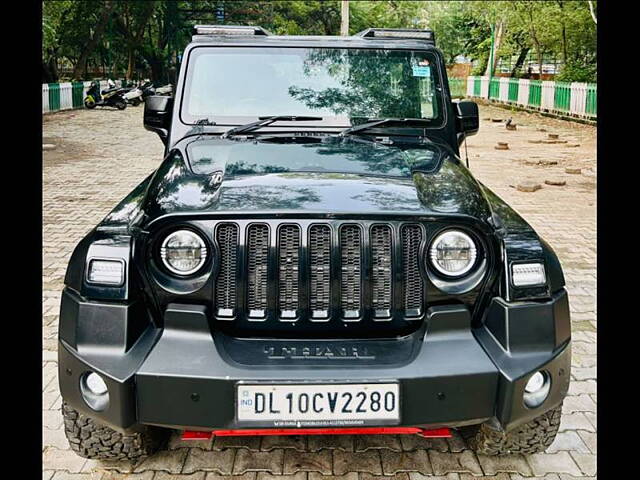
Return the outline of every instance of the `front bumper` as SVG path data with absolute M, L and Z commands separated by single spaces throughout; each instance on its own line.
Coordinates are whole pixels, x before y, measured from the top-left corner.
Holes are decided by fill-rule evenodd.
M 568 390 L 570 374 L 570 326 L 567 294 L 561 289 L 549 302 L 509 304 L 496 297 L 487 311 L 484 327 L 473 329 L 468 309 L 457 305 L 430 308 L 422 328 L 410 336 L 399 339 L 342 340 L 321 341 L 317 340 L 235 339 L 210 330 L 206 307 L 173 304 L 166 310 L 163 330 L 148 326 L 143 332 L 137 331 L 131 318 L 143 314 L 138 305 L 117 306 L 86 301 L 67 288 L 63 294 L 59 351 L 59 377 L 62 397 L 73 407 L 119 430 L 134 429 L 143 424 L 192 430 L 256 428 L 237 421 L 235 413 L 236 386 L 238 382 L 297 383 L 357 383 L 397 381 L 400 386 L 400 425 L 436 428 L 442 426 L 454 427 L 487 422 L 495 428 L 508 430 L 530 420 L 560 403 Z M 109 406 L 102 412 L 92 411 L 83 400 L 80 390 L 80 378 L 90 370 L 102 375 L 108 386 Z M 523 402 L 524 386 L 530 375 L 541 369 L 546 370 L 551 377 L 551 390 L 546 400 L 537 408 L 527 408 Z

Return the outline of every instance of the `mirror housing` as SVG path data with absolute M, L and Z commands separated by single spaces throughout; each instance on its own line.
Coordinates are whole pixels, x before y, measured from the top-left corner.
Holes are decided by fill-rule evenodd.
M 164 144 L 166 145 L 168 140 L 168 135 L 171 123 L 171 118 L 173 106 L 173 97 L 157 95 L 146 97 L 144 111 L 144 119 L 143 121 L 145 129 L 157 133 Z
M 478 105 L 472 101 L 461 101 L 455 102 L 456 124 L 456 128 L 458 135 L 462 134 L 463 138 L 467 136 L 474 135 L 479 131 L 479 116 Z

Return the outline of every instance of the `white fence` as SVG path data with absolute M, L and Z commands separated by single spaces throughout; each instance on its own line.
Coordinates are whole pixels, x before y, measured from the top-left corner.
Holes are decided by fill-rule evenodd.
M 42 84 L 42 112 L 45 113 L 63 110 L 83 107 L 83 101 L 92 82 L 85 82 Z M 100 82 L 100 91 L 104 90 L 108 88 L 108 83 L 105 79 Z M 122 85 L 122 80 L 116 80 L 115 83 L 118 88 Z
M 467 78 L 466 93 L 468 97 L 482 98 L 501 103 L 517 105 L 526 108 L 567 116 L 580 117 L 595 120 L 597 116 L 597 84 L 576 82 L 572 83 L 523 79 L 504 77 L 485 77 L 471 76 Z

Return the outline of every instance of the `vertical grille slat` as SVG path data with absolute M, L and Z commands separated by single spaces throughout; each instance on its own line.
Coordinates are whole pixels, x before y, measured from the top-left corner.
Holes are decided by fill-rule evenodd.
M 355 321 L 359 320 L 361 312 L 361 307 L 362 243 L 362 233 L 360 227 L 356 225 L 344 225 L 340 231 L 341 282 L 341 307 L 344 321 Z
M 329 226 L 325 225 L 312 225 L 309 231 L 309 238 L 308 242 L 309 254 L 310 297 L 309 300 L 312 321 L 329 320 L 330 295 L 330 280 L 331 236 L 331 230 Z
M 424 282 L 420 272 L 419 257 L 420 245 L 422 241 L 422 229 L 417 225 L 406 225 L 401 228 L 402 242 L 403 292 L 403 302 L 406 316 L 416 317 L 421 315 L 424 298 Z
M 388 319 L 391 317 L 392 299 L 392 237 L 391 228 L 386 225 L 376 225 L 372 227 L 370 240 L 371 250 L 371 254 L 372 274 L 371 272 L 372 307 L 374 311 L 374 317 L 378 319 Z
M 301 242 L 300 237 L 300 227 L 296 225 L 284 225 L 279 229 L 278 242 L 279 293 L 279 297 L 280 319 L 284 321 L 291 321 L 295 320 L 298 314 L 299 304 L 299 285 L 300 281 L 299 276 L 300 246 Z
M 254 224 L 249 227 L 247 234 L 247 298 L 248 316 L 252 319 L 266 319 L 267 303 L 269 236 L 269 227 L 264 224 Z
M 236 301 L 236 281 L 238 262 L 238 226 L 234 224 L 221 224 L 217 230 L 216 238 L 220 251 L 220 263 L 216 286 L 216 305 L 217 315 L 221 317 L 233 317 L 235 313 Z

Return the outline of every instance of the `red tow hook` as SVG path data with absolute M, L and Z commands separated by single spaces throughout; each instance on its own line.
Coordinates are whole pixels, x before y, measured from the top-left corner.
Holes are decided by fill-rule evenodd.
M 286 435 L 363 435 L 367 434 L 372 435 L 397 434 L 415 434 L 427 438 L 450 438 L 452 435 L 449 428 L 427 429 L 419 427 L 366 427 L 362 428 L 306 428 L 284 429 L 258 429 L 226 430 L 202 431 L 184 431 L 181 437 L 182 440 L 208 440 L 215 436 L 263 436 Z

